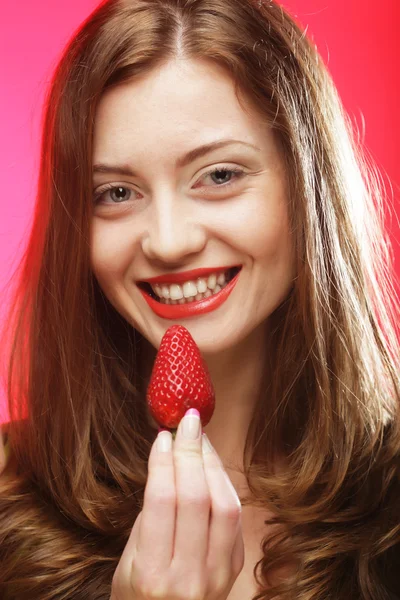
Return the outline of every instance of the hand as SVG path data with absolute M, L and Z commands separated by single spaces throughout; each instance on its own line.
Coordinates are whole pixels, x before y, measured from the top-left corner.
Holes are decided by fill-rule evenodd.
M 244 565 L 244 548 L 241 524 L 241 505 L 235 490 L 214 449 L 209 450 L 201 433 L 200 419 L 194 415 L 186 414 L 179 425 L 175 441 L 169 431 L 160 431 L 150 452 L 143 508 L 135 522 L 128 541 L 113 577 L 111 600 L 225 600 Z M 192 432 L 192 438 L 184 436 L 186 427 Z

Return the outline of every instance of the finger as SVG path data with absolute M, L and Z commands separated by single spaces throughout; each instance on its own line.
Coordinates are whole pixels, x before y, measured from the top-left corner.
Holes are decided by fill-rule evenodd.
M 142 513 L 141 511 L 135 520 L 127 543 L 124 549 L 119 562 L 113 576 L 112 585 L 112 595 L 110 600 L 118 600 L 118 596 L 129 592 L 131 576 L 132 561 L 135 557 L 137 552 L 138 532 L 141 519 Z
M 242 570 L 244 565 L 245 557 L 245 550 L 242 530 L 241 521 L 241 516 L 240 519 L 238 529 L 232 554 L 232 559 L 231 566 L 234 579 L 236 579 L 239 574 Z
M 232 556 L 241 522 L 241 505 L 238 495 L 217 454 L 204 433 L 202 446 L 203 450 L 204 471 L 211 496 L 211 517 L 207 563 L 213 571 L 218 571 L 226 576 L 232 571 Z
M 208 536 L 210 509 L 210 496 L 204 472 L 201 444 L 201 423 L 197 410 L 194 415 L 189 410 L 180 422 L 174 444 L 174 457 L 177 503 L 177 510 L 174 555 L 173 559 L 177 564 L 179 568 L 184 565 L 185 570 L 198 573 L 199 565 L 204 565 L 207 556 L 208 544 Z
M 171 562 L 173 553 L 175 523 L 176 499 L 172 445 L 172 434 L 168 431 L 160 431 L 153 445 L 149 456 L 148 469 L 148 477 L 144 494 L 144 500 L 137 545 L 138 552 L 146 565 L 155 565 L 158 569 L 168 568 Z

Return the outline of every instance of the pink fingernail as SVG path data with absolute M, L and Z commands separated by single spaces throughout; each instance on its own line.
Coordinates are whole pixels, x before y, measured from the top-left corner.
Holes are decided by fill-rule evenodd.
M 194 415 L 200 418 L 200 414 L 198 410 L 194 408 L 193 408 L 186 410 L 185 416 L 190 415 Z

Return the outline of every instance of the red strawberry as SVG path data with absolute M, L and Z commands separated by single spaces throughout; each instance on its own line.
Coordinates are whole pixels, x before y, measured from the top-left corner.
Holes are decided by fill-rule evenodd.
M 195 408 L 199 411 L 201 420 L 203 426 L 207 425 L 211 419 L 215 406 L 215 394 L 206 363 L 202 357 L 199 349 L 189 331 L 183 325 L 173 325 L 167 329 L 163 337 L 156 357 L 147 391 L 147 401 L 151 414 L 161 426 L 175 430 L 188 408 Z

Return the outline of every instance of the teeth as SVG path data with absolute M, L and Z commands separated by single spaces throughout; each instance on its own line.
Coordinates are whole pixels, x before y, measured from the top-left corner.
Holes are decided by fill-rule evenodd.
M 205 293 L 201 294 L 198 294 L 194 297 L 185 298 L 185 297 L 175 300 L 168 298 L 160 298 L 161 303 L 174 305 L 179 304 L 185 304 L 197 301 L 202 300 L 218 293 L 222 289 L 218 284 L 214 290 L 207 289 Z M 224 287 L 227 285 L 225 284 L 222 286 Z
M 193 297 L 197 295 L 199 293 L 197 288 L 194 282 L 190 281 L 189 282 L 185 282 L 183 285 L 183 294 L 185 298 Z
M 199 278 L 195 281 L 186 281 L 183 285 L 173 284 L 170 285 L 166 284 L 160 285 L 158 284 L 152 285 L 152 289 L 158 297 L 165 300 L 169 299 L 171 304 L 187 300 L 192 301 L 201 299 L 204 297 L 209 297 L 212 292 L 220 291 L 226 284 L 228 271 L 225 273 L 213 273 L 207 278 Z
M 207 283 L 207 287 L 212 290 L 215 288 L 217 282 L 217 278 L 216 274 L 211 274 L 208 278 Z
M 221 286 L 226 282 L 226 278 L 225 273 L 220 273 L 217 278 L 217 283 Z
M 173 284 L 170 286 L 170 298 L 173 300 L 178 300 L 183 299 L 183 293 L 181 285 Z
M 207 282 L 205 279 L 199 278 L 197 281 L 196 285 L 197 289 L 200 294 L 204 293 L 207 289 Z

